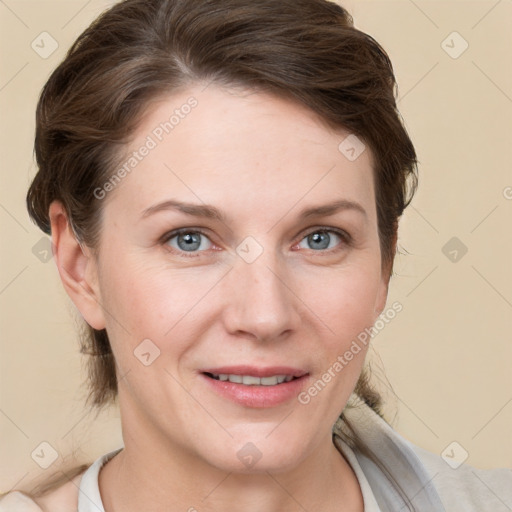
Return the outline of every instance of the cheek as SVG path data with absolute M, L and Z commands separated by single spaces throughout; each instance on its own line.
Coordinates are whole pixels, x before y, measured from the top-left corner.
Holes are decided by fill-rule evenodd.
M 172 296 L 172 288 L 161 279 L 155 279 L 149 271 L 135 261 L 122 255 L 122 251 L 109 254 L 108 261 L 103 262 L 100 284 L 102 304 L 106 313 L 107 330 L 113 343 L 120 338 L 125 346 L 129 338 L 129 344 L 137 344 L 138 339 L 150 338 L 165 328 L 166 316 L 165 311 L 170 312 L 169 304 L 175 300 Z
M 330 272 L 320 279 L 304 282 L 303 291 L 304 300 L 325 330 L 333 348 L 341 349 L 367 328 L 373 325 L 376 315 L 375 309 L 377 297 L 380 289 L 380 269 L 362 265 L 360 266 L 350 266 Z
M 105 266 L 101 283 L 103 304 L 107 314 L 107 330 L 117 356 L 118 354 L 129 362 L 131 353 L 145 340 L 149 339 L 163 352 L 171 351 L 177 356 L 187 348 L 187 338 L 193 337 L 197 325 L 196 310 L 208 308 L 208 296 L 204 297 L 218 278 L 215 272 L 205 273 L 201 279 L 198 274 L 182 269 L 171 268 L 161 264 L 154 266 L 143 256 L 121 257 L 120 250 L 111 260 L 111 264 Z M 122 350 L 115 350 L 115 345 L 121 345 Z M 201 301 L 201 308 L 196 307 Z M 127 350 L 128 345 L 132 350 Z
M 324 293 L 320 293 L 321 287 L 310 287 L 308 298 L 313 305 L 312 309 L 318 319 L 316 326 L 322 331 L 314 330 L 319 339 L 316 350 L 311 352 L 312 359 L 315 363 L 314 370 L 315 375 L 308 387 L 299 394 L 298 401 L 305 409 L 310 417 L 322 418 L 321 422 L 329 423 L 327 419 L 333 423 L 340 414 L 355 386 L 362 369 L 371 339 L 367 331 L 373 324 L 375 316 L 375 302 L 379 287 L 380 273 L 371 266 L 362 267 L 351 266 L 332 274 L 328 277 L 315 282 L 323 285 Z

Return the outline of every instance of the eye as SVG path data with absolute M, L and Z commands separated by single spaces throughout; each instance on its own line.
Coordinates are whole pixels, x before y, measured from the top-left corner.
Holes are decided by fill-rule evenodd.
M 182 228 L 170 232 L 163 236 L 161 240 L 162 244 L 170 248 L 172 252 L 178 253 L 180 256 L 191 257 L 196 257 L 199 253 L 212 248 L 213 244 L 206 234 L 202 230 L 186 228 Z M 338 229 L 325 227 L 321 227 L 309 232 L 296 246 L 312 250 L 318 252 L 336 252 L 350 245 L 352 239 L 350 235 L 344 231 Z M 305 241 L 311 247 L 302 247 L 299 245 Z M 336 244 L 336 238 L 342 240 Z
M 211 242 L 203 231 L 194 229 L 194 230 L 183 228 L 178 230 L 175 230 L 165 235 L 162 240 L 162 244 L 169 245 L 174 251 L 182 253 L 189 253 L 202 252 L 198 249 L 205 250 L 211 248 Z M 204 240 L 208 240 L 210 245 L 206 244 L 206 248 L 205 245 Z
M 301 241 L 298 246 L 304 241 L 311 246 L 304 248 L 308 249 L 309 248 L 315 251 L 330 252 L 331 249 L 334 249 L 334 252 L 343 249 L 345 246 L 350 245 L 351 238 L 349 234 L 341 230 L 330 228 L 317 228 L 305 236 Z M 336 238 L 340 238 L 341 243 L 336 244 Z

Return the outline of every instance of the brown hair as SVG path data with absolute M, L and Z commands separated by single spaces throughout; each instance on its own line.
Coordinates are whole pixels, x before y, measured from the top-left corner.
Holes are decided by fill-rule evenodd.
M 63 203 L 78 240 L 97 251 L 103 205 L 93 192 L 108 181 L 121 161 L 123 147 L 133 134 L 149 101 L 200 82 L 242 87 L 290 99 L 314 111 L 330 127 L 347 129 L 367 144 L 374 157 L 374 175 L 378 224 L 383 268 L 391 277 L 399 218 L 412 198 L 417 186 L 416 153 L 395 104 L 396 84 L 391 62 L 383 48 L 370 36 L 355 28 L 350 14 L 336 3 L 326 0 L 124 0 L 107 10 L 80 35 L 44 86 L 37 106 L 35 152 L 39 169 L 28 191 L 27 205 L 30 216 L 45 233 L 50 234 L 49 205 L 56 199 Z M 80 352 L 88 354 L 89 392 L 87 402 L 98 410 L 115 401 L 117 394 L 115 363 L 106 330 L 97 331 L 85 323 Z M 369 385 L 367 373 L 363 370 L 354 391 L 382 417 L 380 395 Z M 366 451 L 354 432 L 353 443 L 362 451 Z

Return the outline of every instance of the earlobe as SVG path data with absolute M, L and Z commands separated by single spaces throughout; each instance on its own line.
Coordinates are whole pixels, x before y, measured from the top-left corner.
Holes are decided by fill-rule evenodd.
M 105 321 L 98 284 L 97 263 L 88 247 L 82 247 L 76 238 L 70 224 L 66 210 L 60 201 L 53 201 L 50 206 L 49 213 L 51 225 L 51 232 L 54 257 L 62 283 L 67 293 L 87 323 L 95 329 L 100 330 L 105 328 Z

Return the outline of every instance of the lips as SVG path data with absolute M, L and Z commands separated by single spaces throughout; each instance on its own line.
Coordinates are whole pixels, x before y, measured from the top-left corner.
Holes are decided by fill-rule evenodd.
M 226 366 L 200 370 L 200 374 L 203 380 L 208 386 L 208 388 L 221 396 L 244 406 L 258 408 L 274 407 L 290 400 L 296 396 L 304 386 L 309 374 L 307 371 L 297 368 L 285 366 L 261 367 L 242 365 L 240 366 Z

